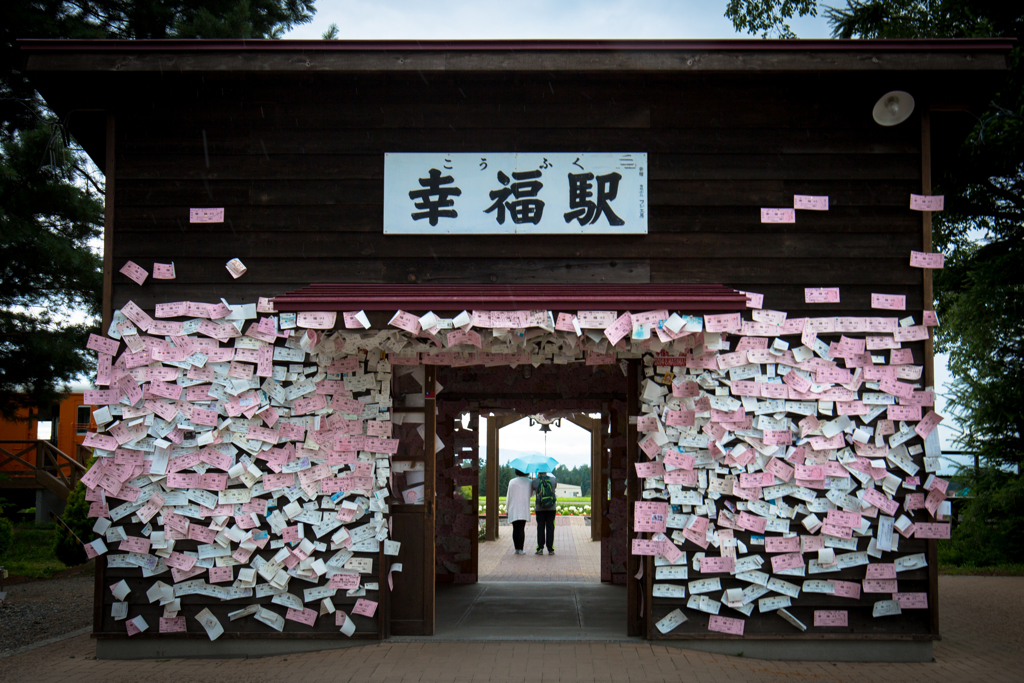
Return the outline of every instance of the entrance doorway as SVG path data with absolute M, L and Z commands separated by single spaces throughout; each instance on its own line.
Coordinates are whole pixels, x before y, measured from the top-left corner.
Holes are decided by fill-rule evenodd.
M 435 636 L 456 639 L 573 639 L 590 640 L 619 639 L 627 636 L 628 609 L 625 585 L 626 554 L 625 511 L 625 448 L 627 379 L 618 366 L 547 366 L 530 369 L 505 367 L 438 368 L 437 433 L 443 449 L 438 455 L 436 553 Z M 556 516 L 556 555 L 535 556 L 536 530 L 534 518 L 528 523 L 524 556 L 514 554 L 510 526 L 503 523 L 499 500 L 506 492 L 499 476 L 503 450 L 522 450 L 527 445 L 514 436 L 516 423 L 532 416 L 561 419 L 587 441 L 591 526 L 584 515 Z M 459 506 L 468 503 L 483 516 L 468 553 L 452 553 L 464 542 L 451 539 L 452 529 L 443 524 L 442 509 L 452 504 L 440 498 L 449 490 Z M 464 561 L 456 567 L 445 565 L 457 555 Z M 476 486 L 466 486 L 475 477 Z
M 403 416 L 395 431 L 401 443 L 394 460 L 405 471 L 396 471 L 396 485 L 402 499 L 390 507 L 394 538 L 402 543 L 403 569 L 387 604 L 389 633 L 397 637 L 421 637 L 444 633 L 453 638 L 488 638 L 488 622 L 501 637 L 539 637 L 536 620 L 526 618 L 515 627 L 501 615 L 532 614 L 528 604 L 574 605 L 552 623 L 550 637 L 600 639 L 641 635 L 642 612 L 636 564 L 628 555 L 630 508 L 639 495 L 639 486 L 631 464 L 636 458 L 636 429 L 628 417 L 637 412 L 638 369 L 636 360 L 610 365 L 563 364 L 532 366 L 414 366 L 398 370 L 393 386 L 395 415 Z M 479 529 L 479 500 L 481 493 L 495 501 L 499 496 L 495 477 L 480 483 L 480 416 L 559 414 L 600 416 L 599 439 L 592 462 L 600 508 L 591 512 L 597 526 L 591 528 L 592 543 L 600 546 L 601 585 L 570 582 L 493 582 L 480 580 L 480 545 L 488 535 Z M 484 530 L 501 536 L 497 526 L 497 506 L 492 506 Z M 496 456 L 500 449 L 488 442 L 486 452 Z M 601 622 L 610 627 L 598 634 L 594 625 Z

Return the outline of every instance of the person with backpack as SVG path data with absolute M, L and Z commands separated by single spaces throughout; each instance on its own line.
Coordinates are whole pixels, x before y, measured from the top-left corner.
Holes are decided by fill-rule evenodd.
M 537 547 L 536 554 L 542 555 L 545 545 L 549 555 L 555 554 L 554 545 L 554 532 L 557 500 L 556 495 L 557 481 L 555 477 L 542 471 L 532 483 L 532 488 L 535 494 L 535 509 L 537 524 Z
M 530 499 L 532 495 L 532 483 L 525 473 L 517 469 L 515 470 L 516 477 L 509 482 L 506 498 L 507 510 L 507 518 L 512 527 L 512 536 L 516 555 L 525 554 L 524 546 L 525 540 L 525 526 L 530 517 Z

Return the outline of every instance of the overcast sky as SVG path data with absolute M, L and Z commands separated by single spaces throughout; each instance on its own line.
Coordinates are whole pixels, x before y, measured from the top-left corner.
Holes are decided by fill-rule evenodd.
M 499 2 L 494 0 L 448 0 L 429 2 L 422 0 L 317 0 L 314 22 L 294 28 L 286 37 L 290 39 L 319 39 L 331 23 L 337 24 L 340 39 L 685 39 L 744 38 L 749 36 L 737 34 L 724 14 L 726 2 L 722 0 L 525 0 Z M 809 18 L 790 22 L 800 38 L 828 38 L 828 23 L 821 18 Z

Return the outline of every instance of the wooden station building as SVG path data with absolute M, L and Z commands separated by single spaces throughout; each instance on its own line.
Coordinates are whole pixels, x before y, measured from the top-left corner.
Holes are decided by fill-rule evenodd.
M 908 210 L 909 195 L 932 195 L 932 182 L 976 120 L 971 112 L 984 103 L 1006 69 L 1008 42 L 995 40 L 859 41 L 741 41 L 394 42 L 286 41 L 25 41 L 20 44 L 32 82 L 106 176 L 104 326 L 129 300 L 146 310 L 168 301 L 251 303 L 270 296 L 279 311 L 365 311 L 375 329 L 384 329 L 396 310 L 452 316 L 464 310 L 667 310 L 702 315 L 748 311 L 746 291 L 764 294 L 764 307 L 806 316 L 872 316 L 871 294 L 905 295 L 906 314 L 917 319 L 932 306 L 931 271 L 909 266 L 910 251 L 931 252 L 931 213 Z M 699 628 L 696 617 L 666 634 L 654 627 L 678 603 L 652 594 L 652 559 L 613 548 L 608 516 L 616 495 L 630 517 L 641 494 L 637 424 L 643 366 L 629 361 L 626 373 L 580 374 L 582 366 L 541 365 L 527 383 L 501 381 L 523 370 L 427 366 L 425 377 L 446 389 L 424 394 L 426 505 L 393 505 L 394 537 L 403 542 L 404 577 L 360 636 L 433 633 L 436 519 L 445 492 L 429 442 L 464 440 L 454 415 L 525 405 L 603 415 L 595 423 L 595 497 L 595 531 L 620 559 L 604 579 L 626 584 L 628 634 L 691 643 L 733 637 Z M 470 155 L 519 154 L 572 160 L 573 155 L 633 154 L 644 164 L 643 230 L 628 234 L 594 230 L 556 214 L 561 231 L 521 234 L 493 231 L 496 214 L 482 215 L 462 231 L 387 231 L 389 155 Z M 780 643 L 852 640 L 927 644 L 939 636 L 936 541 L 909 538 L 900 543 L 899 555 L 924 553 L 928 566 L 899 577 L 906 589 L 927 594 L 927 608 L 873 620 L 868 598 L 850 604 L 850 627 L 823 633 L 799 632 L 782 620 L 749 619 L 744 637 Z M 871 117 L 876 101 L 894 90 L 913 95 L 914 112 L 899 125 L 880 126 Z M 828 211 L 800 211 L 795 222 L 762 222 L 762 208 L 793 207 L 794 195 L 828 196 Z M 108 617 L 110 575 L 98 571 L 96 636 L 120 640 L 125 630 Z M 137 285 L 118 271 L 127 263 L 175 263 L 176 278 Z M 919 386 L 933 386 L 931 339 L 906 344 L 924 370 Z M 840 301 L 806 303 L 805 288 L 840 288 Z M 223 222 L 190 222 L 195 207 L 223 207 Z M 836 608 L 840 599 L 805 594 L 793 606 Z M 234 279 L 223 264 L 236 257 L 247 273 Z M 337 629 L 297 636 L 288 626 L 283 636 L 337 638 Z M 490 174 L 496 191 L 509 181 Z

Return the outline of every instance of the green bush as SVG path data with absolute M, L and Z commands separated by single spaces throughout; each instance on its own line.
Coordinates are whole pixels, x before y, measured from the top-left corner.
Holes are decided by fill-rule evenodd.
M 10 548 L 13 535 L 13 525 L 11 521 L 5 518 L 0 518 L 0 558 L 6 555 Z
M 88 558 L 84 550 L 83 544 L 92 541 L 96 536 L 92 529 L 95 521 L 88 517 L 90 503 L 85 500 L 85 487 L 80 481 L 69 495 L 64 511 L 61 517 L 64 523 L 56 525 L 53 544 L 53 552 L 62 563 L 70 567 L 80 565 L 86 562 Z M 64 524 L 70 528 L 74 535 L 67 529 Z

